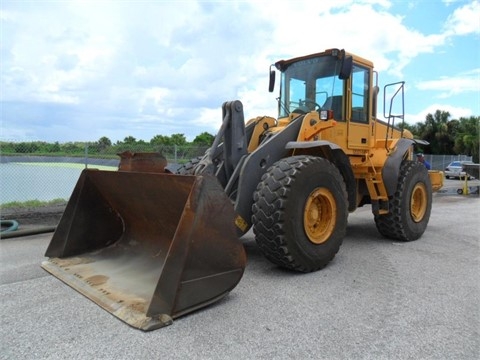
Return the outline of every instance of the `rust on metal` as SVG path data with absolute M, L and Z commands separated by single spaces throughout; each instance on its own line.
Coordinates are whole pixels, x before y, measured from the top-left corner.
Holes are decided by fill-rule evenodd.
M 153 152 L 136 152 L 124 151 L 126 152 L 119 153 L 120 159 L 118 170 L 121 171 L 147 172 L 164 173 L 167 165 L 167 160 L 162 154 Z
M 188 176 L 154 173 L 88 170 L 83 171 L 74 190 L 61 220 L 45 254 L 49 259 L 41 264 L 43 268 L 111 313 L 132 326 L 144 330 L 151 330 L 170 324 L 175 318 L 215 302 L 230 292 L 241 279 L 246 265 L 246 258 L 243 246 L 237 237 L 234 221 L 233 206 L 216 179 L 210 176 Z

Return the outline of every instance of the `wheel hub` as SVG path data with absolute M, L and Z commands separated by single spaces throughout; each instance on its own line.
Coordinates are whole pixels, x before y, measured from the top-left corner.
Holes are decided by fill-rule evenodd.
M 422 183 L 417 183 L 413 189 L 410 201 L 410 213 L 413 220 L 418 223 L 424 218 L 427 208 L 427 202 L 428 204 L 427 195 L 427 191 L 425 185 Z
M 304 210 L 304 229 L 307 236 L 310 241 L 315 244 L 321 244 L 328 240 L 332 233 L 335 227 L 337 209 L 335 199 L 330 191 L 325 188 L 318 188 L 311 192 L 307 199 Z

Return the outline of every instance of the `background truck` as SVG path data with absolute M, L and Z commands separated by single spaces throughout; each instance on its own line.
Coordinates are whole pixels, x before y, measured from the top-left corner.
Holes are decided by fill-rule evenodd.
M 411 133 L 396 126 L 404 121 L 403 82 L 386 85 L 384 89 L 384 121 L 377 119 L 378 77 L 370 61 L 338 49 L 330 49 L 323 52 L 278 62 L 270 67 L 269 91 L 274 91 L 276 71 L 280 71 L 280 95 L 278 99 L 278 117 L 260 116 L 245 122 L 242 103 L 238 101 L 225 102 L 222 107 L 222 125 L 212 145 L 205 155 L 173 171 L 159 155 L 123 153 L 118 172 L 86 170 L 82 173 L 46 253 L 48 260 L 41 264 L 44 268 L 125 322 L 144 331 L 171 324 L 172 319 L 207 305 L 228 294 L 242 278 L 247 258 L 240 237 L 252 228 L 259 248 L 267 259 L 280 266 L 302 272 L 316 271 L 327 265 L 338 251 L 346 232 L 348 214 L 357 208 L 369 204 L 378 230 L 382 235 L 401 241 L 417 240 L 426 231 L 432 204 L 432 192 L 443 185 L 443 173 L 429 170 L 413 159 L 414 147 L 426 143 L 414 139 Z

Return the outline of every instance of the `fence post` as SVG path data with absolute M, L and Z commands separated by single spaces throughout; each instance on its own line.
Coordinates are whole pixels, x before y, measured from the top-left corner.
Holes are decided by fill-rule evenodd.
M 177 146 L 178 145 L 174 144 L 174 162 L 175 164 L 179 163 L 177 161 Z
M 85 169 L 87 169 L 88 165 L 88 144 L 85 144 L 85 154 L 84 152 L 85 159 L 84 157 L 85 161 Z

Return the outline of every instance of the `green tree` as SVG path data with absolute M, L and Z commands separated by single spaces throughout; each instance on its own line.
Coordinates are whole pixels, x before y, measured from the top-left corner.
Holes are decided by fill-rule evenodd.
M 136 138 L 132 136 L 128 136 L 124 138 L 124 141 L 123 139 L 124 144 L 131 145 L 135 145 L 137 142 Z
M 418 129 L 421 131 L 420 136 L 423 140 L 429 141 L 429 145 L 425 147 L 425 151 L 431 154 L 453 154 L 454 138 L 454 134 L 449 133 L 449 128 L 448 124 L 450 115 L 448 111 L 435 110 L 437 111 L 433 114 L 427 114 L 425 121 L 425 126 Z
M 193 141 L 194 146 L 195 145 L 204 146 L 210 146 L 212 145 L 215 138 L 214 136 L 207 132 L 204 132 L 199 135 L 197 135 Z
M 172 134 L 170 137 L 172 141 L 173 144 L 178 146 L 182 146 L 187 144 L 187 142 L 186 138 L 184 134 Z
M 150 140 L 150 144 L 155 145 L 159 145 L 172 146 L 173 144 L 172 140 L 170 137 L 162 135 L 156 135 Z
M 460 118 L 458 121 L 457 132 L 456 132 L 454 149 L 457 154 L 464 154 L 472 157 L 473 161 L 477 163 L 479 162 L 479 135 L 480 117 L 478 116 L 476 117 L 472 116 L 469 118 Z
M 97 141 L 97 145 L 99 149 L 100 150 L 104 150 L 109 147 L 112 146 L 112 142 L 111 141 L 108 137 L 104 136 Z
M 61 145 L 61 147 L 62 151 L 70 155 L 79 154 L 81 154 L 85 152 L 85 144 L 77 142 L 68 142 Z
M 19 142 L 21 143 L 17 143 L 14 145 L 14 149 L 16 153 L 33 153 L 37 151 L 38 151 L 39 147 L 38 143 L 34 142 Z
M 9 153 L 14 153 L 16 152 L 15 147 L 15 143 L 9 142 L 0 142 L 0 154 L 2 153 L 4 154 Z
M 53 144 L 49 144 L 47 152 L 54 153 L 62 151 L 59 143 L 58 141 Z

